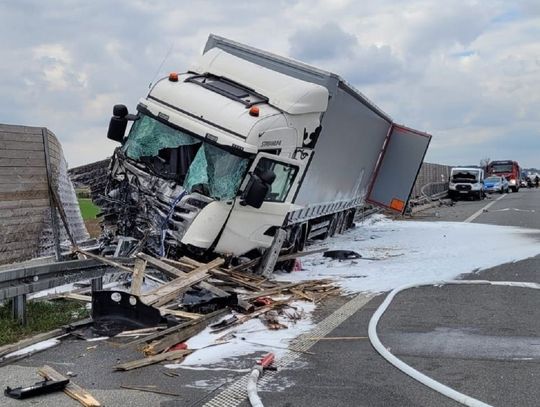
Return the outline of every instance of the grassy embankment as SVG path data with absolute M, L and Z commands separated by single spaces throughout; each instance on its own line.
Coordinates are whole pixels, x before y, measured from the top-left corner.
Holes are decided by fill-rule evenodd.
M 27 305 L 27 323 L 24 327 L 11 318 L 11 302 L 7 302 L 3 305 L 0 305 L 0 346 L 15 342 L 26 337 L 58 328 L 63 325 L 88 317 L 89 313 L 84 304 L 72 301 L 62 300 L 54 301 L 29 301 Z
M 0 306 L 0 346 L 15 342 L 26 337 L 55 329 L 61 326 L 87 317 L 89 312 L 84 305 L 77 302 L 62 300 L 54 301 L 29 301 L 27 304 L 27 323 L 24 327 L 11 318 L 11 302 L 7 302 Z M 83 191 L 81 193 L 77 192 L 82 217 L 92 238 L 97 237 L 100 231 L 98 219 L 96 217 L 100 210 Z
M 77 194 L 80 210 L 87 229 L 91 237 L 98 237 L 100 233 L 99 221 L 97 218 L 98 213 L 100 212 L 100 208 L 94 204 L 90 198 L 88 197 L 89 193 L 83 190 L 79 190 Z

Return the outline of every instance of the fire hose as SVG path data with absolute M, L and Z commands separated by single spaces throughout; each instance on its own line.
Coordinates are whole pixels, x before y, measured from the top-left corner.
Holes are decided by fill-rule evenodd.
M 403 362 L 386 349 L 379 339 L 377 332 L 377 325 L 380 319 L 396 295 L 402 291 L 412 288 L 437 285 L 484 285 L 507 286 L 536 289 L 540 289 L 540 284 L 535 283 L 523 282 L 492 281 L 478 280 L 451 280 L 449 281 L 442 281 L 423 284 L 410 284 L 399 287 L 391 291 L 383 302 L 376 311 L 369 322 L 368 335 L 372 345 L 380 355 L 397 368 L 412 378 L 438 392 L 466 406 L 475 407 L 491 407 L 490 405 L 471 397 L 461 393 L 427 376 Z
M 264 406 L 257 392 L 257 383 L 259 378 L 262 374 L 265 369 L 270 369 L 275 357 L 273 353 L 269 353 L 259 361 L 257 363 L 252 370 L 248 379 L 247 387 L 247 391 L 249 400 L 252 407 L 264 407 Z

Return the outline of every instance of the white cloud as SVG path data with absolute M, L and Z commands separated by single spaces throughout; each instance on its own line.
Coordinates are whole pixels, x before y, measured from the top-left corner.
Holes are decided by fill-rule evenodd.
M 185 70 L 201 51 L 210 31 L 273 52 L 294 57 L 340 74 L 399 122 L 433 133 L 434 137 L 427 159 L 446 163 L 475 162 L 487 154 L 495 158 L 513 158 L 528 166 L 538 166 L 540 106 L 540 8 L 537 1 L 527 0 L 517 3 L 501 0 L 474 0 L 459 2 L 443 2 L 432 0 L 357 2 L 346 0 L 223 2 L 207 0 L 195 3 L 186 1 L 117 1 L 113 4 L 102 0 L 92 2 L 53 0 L 48 2 L 26 1 L 0 3 L 0 50 L 3 56 L 0 66 L 0 122 L 48 126 L 64 144 L 68 160 L 72 166 L 99 159 L 112 154 L 112 144 L 106 141 L 106 130 L 112 105 L 123 102 L 133 110 L 139 98 L 144 96 L 156 74 Z

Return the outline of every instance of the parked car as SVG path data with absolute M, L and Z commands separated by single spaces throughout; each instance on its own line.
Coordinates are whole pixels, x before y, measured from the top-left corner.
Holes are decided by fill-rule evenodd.
M 497 176 L 490 176 L 484 180 L 484 191 L 487 193 L 492 193 L 496 192 L 503 193 L 509 193 L 509 183 L 505 177 Z

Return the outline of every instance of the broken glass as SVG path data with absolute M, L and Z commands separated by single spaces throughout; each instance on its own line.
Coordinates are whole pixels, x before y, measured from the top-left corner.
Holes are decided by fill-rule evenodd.
M 223 149 L 193 137 L 185 132 L 170 127 L 146 115 L 142 115 L 133 125 L 123 149 L 128 158 L 140 161 L 148 166 L 161 178 L 174 180 L 184 187 L 189 193 L 196 192 L 218 200 L 229 200 L 234 198 L 247 170 L 249 160 L 235 155 Z
M 187 146 L 201 143 L 201 141 L 180 130 L 174 129 L 148 116 L 143 115 L 137 120 L 133 124 L 126 142 L 123 149 L 128 157 L 137 160 L 143 157 L 153 157 L 158 156 L 160 150 L 166 149 L 177 148 L 181 146 Z
M 218 147 L 209 144 L 205 144 L 198 151 L 191 165 L 184 184 L 185 189 L 189 192 L 195 191 L 219 200 L 228 200 L 234 198 L 247 169 L 249 159 L 236 156 Z

